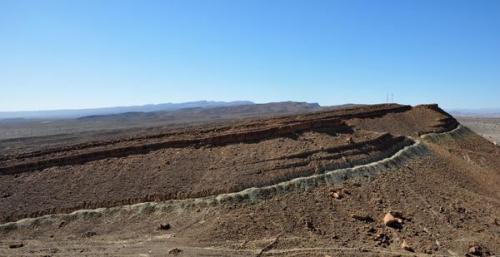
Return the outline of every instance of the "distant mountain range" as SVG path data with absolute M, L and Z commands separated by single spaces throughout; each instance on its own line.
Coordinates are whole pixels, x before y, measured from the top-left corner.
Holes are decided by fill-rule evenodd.
M 31 111 L 4 112 L 0 112 L 0 119 L 60 119 L 77 118 L 87 116 L 105 115 L 135 112 L 145 112 L 168 111 L 172 111 L 189 108 L 204 108 L 223 107 L 255 104 L 250 101 L 233 101 L 229 102 L 215 101 L 192 101 L 194 102 L 176 103 L 150 104 L 146 105 L 134 106 L 110 107 L 101 108 L 81 109 L 55 110 Z
M 76 119 L 80 121 L 102 121 L 127 122 L 152 122 L 156 121 L 175 122 L 185 122 L 207 120 L 228 119 L 254 117 L 272 115 L 281 115 L 313 111 L 320 109 L 320 105 L 316 103 L 294 102 L 289 101 L 287 102 L 282 102 L 259 104 L 252 103 L 248 104 L 244 102 L 237 102 L 242 104 L 237 104 L 229 103 L 225 105 L 196 107 L 188 107 L 174 110 L 142 112 L 127 112 L 114 114 L 85 116 Z
M 104 107 L 102 108 L 76 109 L 48 110 L 32 111 L 0 112 L 0 120 L 46 119 L 52 120 L 61 119 L 90 118 L 97 118 L 101 116 L 115 115 L 126 116 L 140 116 L 149 115 L 145 113 L 168 111 L 166 112 L 190 109 L 208 109 L 218 107 L 225 107 L 244 106 L 255 105 L 255 103 L 248 101 L 232 101 L 228 102 L 220 101 L 196 101 L 180 103 L 172 103 L 152 104 L 133 106 Z M 490 117 L 500 117 L 500 108 L 494 108 L 472 109 L 460 108 L 462 109 L 446 109 L 449 113 L 455 116 L 467 116 Z M 354 104 L 345 104 L 347 105 L 333 106 L 328 108 L 343 108 L 357 106 Z M 274 105 L 262 107 L 268 112 L 267 108 Z M 287 108 L 293 106 L 288 101 Z

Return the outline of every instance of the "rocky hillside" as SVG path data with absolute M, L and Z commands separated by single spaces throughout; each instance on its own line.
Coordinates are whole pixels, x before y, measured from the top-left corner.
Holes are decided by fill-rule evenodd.
M 404 256 L 492 256 L 500 250 L 500 179 L 500 149 L 461 125 L 436 105 L 409 106 L 389 104 L 329 110 L 271 118 L 252 119 L 169 130 L 164 132 L 40 148 L 35 151 L 12 151 L 3 153 L 0 162 L 0 233 L 5 249 L 0 244 L 0 255 L 60 254 L 69 255 L 84 253 L 88 256 L 164 255 L 195 256 Z

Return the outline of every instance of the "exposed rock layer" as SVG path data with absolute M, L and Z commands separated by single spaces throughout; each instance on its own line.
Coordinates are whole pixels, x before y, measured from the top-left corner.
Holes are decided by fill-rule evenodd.
M 397 105 L 377 105 L 349 109 L 267 119 L 243 121 L 230 126 L 206 127 L 183 131 L 104 142 L 94 142 L 14 156 L 4 155 L 0 165 L 0 221 L 11 221 L 26 217 L 34 217 L 47 214 L 69 212 L 80 209 L 106 207 L 150 201 L 159 201 L 211 196 L 226 193 L 237 192 L 247 188 L 267 186 L 301 177 L 321 174 L 328 170 L 353 167 L 383 159 L 414 143 L 410 138 L 427 133 L 449 131 L 459 124 L 435 105 L 426 105 L 414 107 Z

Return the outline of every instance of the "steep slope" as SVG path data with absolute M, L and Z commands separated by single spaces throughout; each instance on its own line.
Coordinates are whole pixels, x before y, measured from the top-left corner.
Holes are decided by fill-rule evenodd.
M 24 216 L 39 217 L 0 225 L 1 236 L 5 245 L 21 241 L 27 245 L 21 248 L 0 250 L 0 255 L 51 254 L 73 255 L 83 253 L 89 256 L 111 255 L 115 256 L 138 255 L 165 256 L 172 248 L 179 248 L 182 256 L 387 256 L 401 255 L 436 256 L 463 256 L 474 245 L 483 257 L 500 251 L 500 179 L 500 149 L 457 123 L 454 119 L 433 105 L 416 106 L 381 105 L 262 120 L 252 120 L 233 126 L 191 131 L 174 136 L 185 140 L 184 145 L 170 146 L 171 135 L 145 139 L 135 139 L 92 146 L 7 158 L 2 163 L 2 193 L 12 194 L 1 199 L 4 221 L 16 220 Z M 46 160 L 90 154 L 106 149 L 112 151 L 142 145 L 146 148 L 162 143 L 164 147 L 141 153 L 131 152 L 115 158 L 98 158 L 61 165 L 56 161 L 47 167 L 38 169 L 37 163 Z M 386 227 L 381 220 L 388 211 L 401 212 L 402 222 L 399 228 Z M 101 206 L 117 206 L 106 208 L 66 213 L 78 208 L 95 208 Z M 172 226 L 171 230 L 157 230 L 158 224 L 167 222 Z M 404 240 L 415 253 L 400 247 Z M 99 202 L 101 191 L 106 201 L 116 199 L 115 202 Z M 28 167 L 15 173 L 17 164 Z M 150 203 L 120 206 L 145 201 Z M 55 215 L 39 216 L 46 213 L 61 213 Z M 78 199 L 87 202 L 79 205 Z
M 392 105 L 380 105 L 261 120 L 253 120 L 228 127 L 203 128 L 202 130 L 191 130 L 89 145 L 83 145 L 7 157 L 0 162 L 0 184 L 3 197 L 0 203 L 2 210 L 0 218 L 11 221 L 21 218 L 88 208 L 106 207 L 155 200 L 194 198 L 239 191 L 251 187 L 268 185 L 337 168 L 349 167 L 382 159 L 411 144 L 412 140 L 401 135 L 395 136 L 379 131 L 367 130 L 363 127 L 377 127 L 381 119 L 400 119 L 400 123 L 413 127 L 413 134 L 425 131 L 441 131 L 457 125 L 455 120 L 431 107 L 415 107 Z M 428 122 L 415 123 L 412 114 L 432 116 Z M 363 125 L 346 125 L 360 120 L 364 121 Z

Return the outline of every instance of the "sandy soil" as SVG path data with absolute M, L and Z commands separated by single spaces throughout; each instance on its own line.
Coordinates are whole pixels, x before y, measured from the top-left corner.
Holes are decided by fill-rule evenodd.
M 491 141 L 500 144 L 500 118 L 475 117 L 458 117 L 458 120 L 463 124 L 482 136 Z

